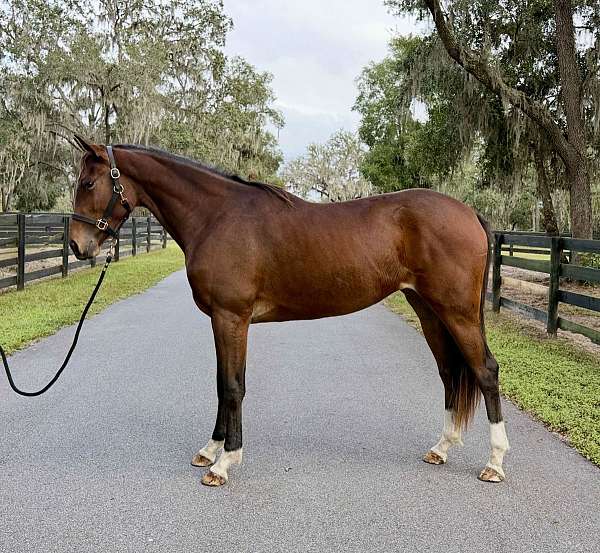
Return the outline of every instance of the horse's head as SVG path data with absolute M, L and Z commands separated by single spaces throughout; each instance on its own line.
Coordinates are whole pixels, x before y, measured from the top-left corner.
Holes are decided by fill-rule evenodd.
M 78 259 L 89 259 L 99 254 L 102 243 L 122 224 L 129 214 L 129 206 L 133 206 L 133 188 L 125 176 L 121 176 L 119 171 L 113 171 L 111 177 L 111 164 L 106 146 L 87 143 L 85 139 L 75 135 L 75 141 L 83 153 L 80 172 L 76 187 L 73 204 L 74 217 L 70 229 L 70 245 L 73 252 Z M 113 196 L 118 200 L 123 200 L 126 193 L 129 197 L 126 202 L 114 201 Z M 122 192 L 117 198 L 118 190 L 116 183 L 122 187 Z M 116 181 L 114 175 L 118 176 Z

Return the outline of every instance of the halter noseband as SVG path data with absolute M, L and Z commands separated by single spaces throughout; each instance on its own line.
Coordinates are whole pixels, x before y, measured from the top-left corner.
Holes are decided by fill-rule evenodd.
M 110 174 L 113 185 L 113 192 L 110 200 L 101 218 L 97 220 L 86 216 L 74 213 L 71 219 L 90 224 L 94 226 L 114 239 L 116 239 L 120 228 L 130 215 L 132 210 L 128 201 L 124 194 L 124 186 L 119 182 L 120 172 L 116 165 L 112 146 L 108 145 L 106 148 L 110 165 Z M 124 219 L 114 230 L 109 224 L 111 218 L 116 204 L 119 199 L 122 206 L 126 209 L 127 213 Z

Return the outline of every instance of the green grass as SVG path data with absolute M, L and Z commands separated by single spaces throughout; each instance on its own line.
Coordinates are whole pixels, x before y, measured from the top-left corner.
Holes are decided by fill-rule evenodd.
M 65 279 L 54 279 L 28 285 L 20 292 L 12 291 L 0 295 L 0 343 L 8 354 L 40 338 L 52 334 L 62 327 L 77 322 L 98 278 L 102 265 L 100 267 L 75 272 Z M 110 266 L 101 289 L 98 294 L 88 316 L 99 312 L 112 303 L 145 290 L 171 273 L 183 267 L 184 263 L 183 254 L 177 246 L 171 244 L 167 248 L 114 262 Z
M 513 252 L 513 257 L 517 257 L 536 260 L 550 261 L 550 256 L 547 250 L 546 250 L 529 246 L 523 246 L 515 245 L 515 248 L 525 248 L 535 250 L 540 249 L 540 253 L 519 252 L 517 251 Z M 504 250 L 503 248 L 502 253 L 503 256 L 510 256 L 509 249 Z
M 502 394 L 546 424 L 550 429 L 560 433 L 567 438 L 570 444 L 591 461 L 600 466 L 600 360 L 594 354 L 585 352 L 561 338 L 547 338 L 526 323 L 519 322 L 502 314 L 486 312 L 486 323 L 489 346 L 500 364 L 500 382 Z M 386 302 L 391 309 L 405 317 L 409 323 L 418 328 L 418 320 L 401 292 L 390 297 Z
M 518 257 L 528 259 L 547 261 L 549 261 L 551 257 L 547 254 L 539 254 L 519 252 L 515 252 L 512 257 Z M 508 252 L 506 255 L 509 256 Z

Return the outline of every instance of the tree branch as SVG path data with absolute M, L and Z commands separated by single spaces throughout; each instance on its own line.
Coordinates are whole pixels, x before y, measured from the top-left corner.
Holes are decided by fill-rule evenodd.
M 65 170 L 55 165 L 48 162 L 41 160 L 31 163 L 28 167 L 28 169 L 35 166 L 40 165 L 44 165 L 48 167 L 49 168 L 61 173 L 68 179 L 71 177 Z
M 571 145 L 560 127 L 553 119 L 549 111 L 542 105 L 528 97 L 521 91 L 511 87 L 505 83 L 498 71 L 490 66 L 488 62 L 471 49 L 460 45 L 449 25 L 440 4 L 440 0 L 423 0 L 432 15 L 439 36 L 446 50 L 452 59 L 485 86 L 505 99 L 512 105 L 522 111 L 534 121 L 548 134 L 555 146 L 558 153 L 565 163 L 569 163 L 577 153 L 576 149 Z

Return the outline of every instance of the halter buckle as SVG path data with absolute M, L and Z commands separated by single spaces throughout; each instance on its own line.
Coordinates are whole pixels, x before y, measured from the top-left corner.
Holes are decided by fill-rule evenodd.
M 116 167 L 114 167 L 110 169 L 110 174 L 113 179 L 118 179 L 120 176 L 120 172 L 118 168 Z
M 108 228 L 109 222 L 104 219 L 100 219 L 96 222 L 96 226 L 99 230 L 104 231 Z

